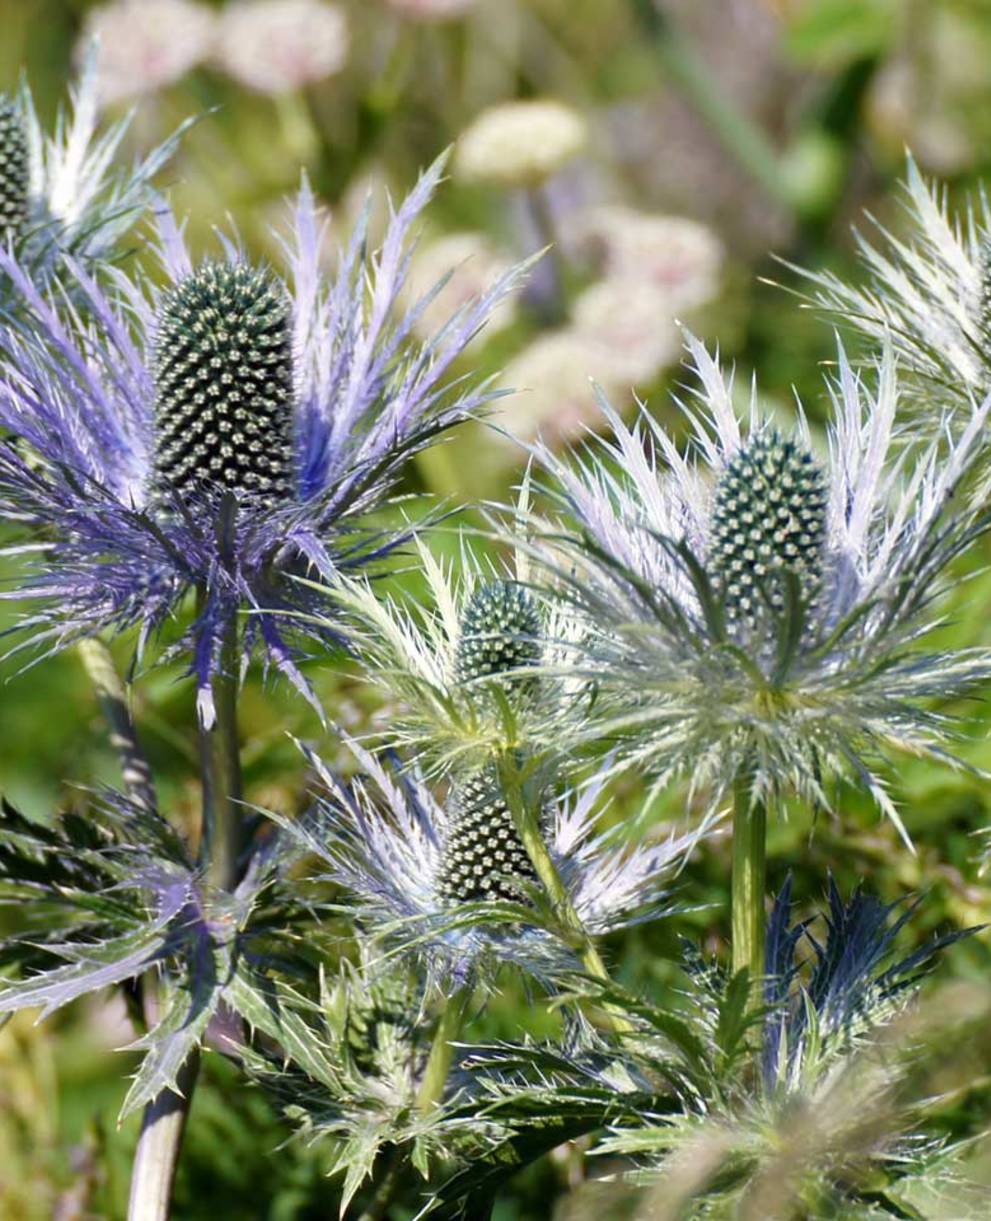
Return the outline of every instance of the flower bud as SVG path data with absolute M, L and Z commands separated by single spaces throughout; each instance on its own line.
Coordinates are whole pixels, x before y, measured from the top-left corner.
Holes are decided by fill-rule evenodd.
M 20 111 L 15 102 L 0 94 L 0 241 L 5 242 L 21 233 L 27 220 L 29 177 L 29 161 L 27 139 Z
M 542 653 L 540 612 L 534 598 L 524 586 L 510 580 L 496 579 L 477 586 L 462 611 L 459 638 L 455 658 L 455 677 L 460 683 L 506 674 L 514 670 L 538 664 Z M 534 678 L 512 680 L 516 690 L 532 688 Z

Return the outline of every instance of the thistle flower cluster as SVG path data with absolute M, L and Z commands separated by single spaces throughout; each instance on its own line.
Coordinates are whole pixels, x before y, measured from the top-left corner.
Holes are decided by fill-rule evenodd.
M 928 651 L 916 641 L 938 621 L 931 605 L 950 564 L 981 527 L 965 507 L 951 514 L 959 483 L 977 455 L 991 400 L 974 409 L 946 454 L 930 449 L 909 472 L 898 454 L 895 421 L 899 392 L 890 352 L 879 362 L 875 389 L 853 371 L 840 348 L 837 377 L 828 385 L 833 411 L 826 456 L 818 457 L 804 421 L 791 437 L 760 416 L 753 398 L 746 428 L 733 407 L 732 383 L 700 344 L 688 338 L 701 409 L 684 406 L 699 461 L 684 456 L 645 410 L 631 429 L 603 404 L 614 438 L 573 466 L 539 445 L 535 455 L 556 481 L 547 491 L 562 513 L 540 546 L 547 562 L 572 587 L 570 600 L 597 629 L 588 663 L 605 698 L 593 735 L 619 735 L 625 761 L 651 770 L 658 786 L 682 775 L 715 811 L 738 775 L 753 772 L 759 798 L 790 790 L 828 808 L 827 777 L 853 772 L 905 834 L 877 769 L 877 757 L 896 749 L 943 756 L 947 729 L 944 719 L 927 710 L 927 699 L 965 694 L 989 676 L 987 654 L 979 649 Z M 561 552 L 562 528 L 574 541 Z

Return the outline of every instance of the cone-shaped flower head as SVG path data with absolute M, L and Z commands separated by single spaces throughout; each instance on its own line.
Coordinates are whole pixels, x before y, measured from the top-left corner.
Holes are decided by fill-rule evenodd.
M 29 638 L 65 643 L 80 635 L 139 624 L 143 638 L 177 614 L 189 589 L 200 591 L 199 613 L 183 643 L 198 682 L 200 714 L 208 724 L 212 715 L 211 683 L 225 635 L 243 606 L 254 612 L 242 620 L 244 654 L 255 648 L 309 695 L 286 634 L 294 629 L 294 611 L 315 615 L 323 596 L 298 579 L 309 571 L 330 584 L 382 557 L 410 535 L 406 524 L 368 529 L 363 515 L 384 504 L 410 455 L 487 402 L 490 393 L 448 376 L 452 363 L 524 271 L 514 268 L 481 297 L 463 304 L 435 338 L 423 345 L 411 337 L 411 318 L 399 309 L 408 263 L 407 234 L 438 181 L 444 162 L 435 163 L 391 218 L 380 250 L 369 249 L 364 219 L 340 256 L 332 281 L 322 274 L 325 225 L 307 187 L 299 195 L 293 239 L 286 243 L 290 276 L 251 267 L 228 242 L 223 261 L 194 266 L 171 215 L 161 210 L 159 252 L 168 284 L 133 283 L 116 269 L 107 287 L 74 263 L 76 310 L 39 288 L 29 269 L 0 249 L 1 259 L 32 325 L 0 327 L 11 373 L 0 388 L 0 426 L 24 444 L 0 443 L 0 514 L 45 541 L 17 595 L 38 600 L 26 623 Z M 328 617 L 324 638 L 340 639 L 342 624 Z
M 629 763 L 652 770 L 659 785 L 681 775 L 717 809 L 737 775 L 753 768 L 757 790 L 765 800 L 787 789 L 828 807 L 824 779 L 853 770 L 900 828 L 897 814 L 875 769 L 879 755 L 903 749 L 946 758 L 952 719 L 930 712 L 925 701 L 963 695 L 991 673 L 987 650 L 927 651 L 916 642 L 938 619 L 934 604 L 950 563 L 981 526 L 954 494 L 980 442 L 991 402 L 974 411 L 954 444 L 906 467 L 895 440 L 896 379 L 890 354 L 878 367 L 876 392 L 854 373 L 840 350 L 837 378 L 829 384 L 833 410 L 826 457 L 816 457 L 804 422 L 789 436 L 760 417 L 754 397 L 747 423 L 737 417 L 731 385 L 700 343 L 688 337 L 702 409 L 684 408 L 694 432 L 695 457 L 681 453 L 660 425 L 645 412 L 631 430 L 605 405 L 615 438 L 574 466 L 540 446 L 537 455 L 556 480 L 546 490 L 565 518 L 546 527 L 546 559 L 571 590 L 571 600 L 592 626 L 586 666 L 598 675 L 597 723 L 588 727 L 588 740 L 616 734 Z M 559 540 L 570 521 L 571 542 L 562 549 Z
M 13 100 L 0 93 L 0 240 L 6 241 L 10 238 L 19 236 L 23 229 L 27 218 L 30 167 L 26 132 L 20 110 Z
M 514 561 L 503 574 L 465 549 L 457 569 L 444 566 L 420 540 L 416 549 L 429 589 L 423 602 L 385 597 L 367 580 L 339 580 L 325 590 L 336 605 L 329 622 L 350 621 L 356 643 L 355 654 L 365 673 L 398 706 L 388 725 L 389 745 L 407 748 L 430 773 L 473 777 L 506 752 L 543 750 L 552 736 L 554 755 L 566 755 L 584 718 L 584 708 L 591 694 L 590 684 L 565 665 L 576 660 L 576 645 L 587 625 L 564 602 L 550 600 L 528 580 L 524 548 L 518 548 Z
M 180 281 L 161 301 L 155 356 L 155 496 L 172 495 L 187 499 L 208 489 L 233 492 L 239 498 L 252 497 L 269 506 L 288 503 L 293 493 L 293 374 L 290 302 L 280 284 L 266 272 L 239 263 L 207 263 Z
M 508 806 L 500 793 L 495 772 L 491 769 L 455 783 L 449 799 L 450 827 L 443 847 L 437 881 L 437 893 L 440 898 L 458 903 L 502 900 L 520 902 L 525 900 L 524 885 L 537 885 L 537 877 L 516 828 Z
M 786 602 L 785 583 L 788 574 L 795 579 L 805 603 L 812 603 L 822 578 L 827 518 L 827 493 L 823 471 L 810 452 L 799 442 L 785 438 L 773 427 L 751 435 L 726 463 L 717 480 L 712 504 L 708 559 L 712 579 L 722 598 L 728 621 L 755 629 L 766 607 L 781 613 Z

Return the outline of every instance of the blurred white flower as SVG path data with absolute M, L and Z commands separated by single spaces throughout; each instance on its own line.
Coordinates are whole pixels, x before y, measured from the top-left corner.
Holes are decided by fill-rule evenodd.
M 574 238 L 581 249 L 598 263 L 606 277 L 617 280 L 650 282 L 663 290 L 674 313 L 701 305 L 712 299 L 717 290 L 723 251 L 719 238 L 706 226 L 684 218 L 647 213 L 622 205 L 608 205 L 590 210 L 576 224 Z
M 87 49 L 94 39 L 98 40 L 97 59 L 98 92 L 101 103 L 106 105 L 153 92 L 176 81 L 211 52 L 217 17 L 208 8 L 191 0 L 119 0 L 93 10 L 87 15 L 79 47 Z
M 346 61 L 349 48 L 348 26 L 344 10 L 320 0 L 235 0 L 222 13 L 216 52 L 217 63 L 240 83 L 261 92 L 275 95 L 293 91 L 340 71 Z
M 512 267 L 514 260 L 499 251 L 485 234 L 472 232 L 461 232 L 446 235 L 417 248 L 410 269 L 407 291 L 411 303 L 426 294 L 450 273 L 450 277 L 414 323 L 414 332 L 423 339 L 432 336 L 458 310 L 483 294 Z M 483 340 L 491 333 L 512 323 L 516 313 L 516 293 L 505 298 L 491 313 L 484 332 L 480 333 L 473 342 Z
M 548 447 L 556 449 L 580 438 L 588 427 L 602 425 L 603 417 L 597 404 L 592 379 L 598 381 L 610 396 L 621 396 L 621 386 L 608 367 L 597 368 L 585 334 L 569 327 L 539 337 L 508 364 L 501 379 L 501 383 L 516 392 L 499 400 L 488 418 L 499 428 L 522 441 L 531 441 L 539 435 Z M 521 458 L 526 455 L 507 437 L 504 450 Z
M 575 300 L 572 311 L 574 331 L 581 337 L 586 354 L 586 368 L 599 380 L 606 376 L 625 385 L 652 381 L 664 367 L 676 363 L 680 356 L 682 340 L 675 322 L 675 311 L 667 291 L 656 284 L 646 280 L 610 278 L 590 286 Z
M 587 133 L 584 118 L 571 108 L 554 100 L 534 100 L 501 104 L 484 111 L 463 133 L 459 140 L 455 156 L 455 170 L 463 179 L 509 186 L 535 185 L 545 180 L 579 152 L 585 144 Z
M 387 0 L 387 5 L 400 14 L 412 20 L 429 21 L 449 20 L 462 16 L 476 4 L 477 0 Z

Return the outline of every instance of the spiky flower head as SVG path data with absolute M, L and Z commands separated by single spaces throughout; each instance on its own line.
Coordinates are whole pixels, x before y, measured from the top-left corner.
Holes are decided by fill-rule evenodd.
M 60 111 L 52 136 L 43 129 L 26 83 L 14 97 L 0 95 L 0 245 L 13 241 L 22 268 L 37 284 L 46 283 L 69 257 L 84 263 L 88 271 L 118 254 L 121 239 L 152 203 L 151 179 L 173 154 L 183 128 L 138 163 L 119 169 L 114 167 L 115 157 L 129 127 L 128 117 L 98 133 L 96 48 L 91 45 L 83 59 L 78 86 L 72 91 L 70 109 Z M 24 304 L 7 275 L 0 277 L 0 306 L 13 314 Z
M 178 282 L 160 303 L 154 361 L 155 387 L 154 496 L 161 500 L 173 495 L 185 500 L 204 491 L 230 491 L 240 497 L 251 497 L 268 506 L 288 503 L 293 493 L 293 374 L 290 302 L 284 290 L 270 273 L 242 263 L 206 263 Z
M 536 875 L 516 828 L 509 808 L 500 792 L 496 775 L 491 769 L 456 782 L 449 799 L 450 826 L 443 848 L 437 882 L 437 892 L 441 899 L 459 903 L 502 900 L 520 902 L 525 900 L 525 886 L 537 883 Z
M 972 404 L 983 400 L 991 389 L 991 265 L 987 254 L 991 248 L 991 206 L 985 192 L 956 217 L 950 212 L 945 192 L 925 179 L 909 156 L 905 181 L 906 205 L 911 231 L 897 235 L 874 223 L 880 239 L 876 244 L 858 232 L 858 249 L 864 273 L 857 284 L 847 283 L 834 273 L 794 268 L 812 284 L 811 297 L 839 326 L 859 333 L 874 346 L 891 345 L 910 393 L 903 408 L 913 416 L 913 438 L 925 441 L 947 433 L 957 436 L 966 423 Z
M 708 553 L 709 570 L 730 621 L 754 630 L 768 609 L 780 613 L 786 606 L 786 575 L 793 577 L 805 602 L 812 602 L 821 583 L 827 530 L 827 490 L 822 469 L 802 442 L 784 438 L 775 427 L 754 433 L 731 455 L 717 478 L 711 513 Z
M 564 756 L 584 720 L 584 706 L 590 696 L 589 683 L 564 664 L 577 659 L 576 644 L 588 626 L 563 603 L 550 601 L 529 579 L 523 547 L 503 574 L 465 548 L 457 569 L 441 564 L 422 540 L 417 540 L 418 561 L 428 583 L 424 600 L 385 596 L 368 580 L 339 579 L 323 591 L 336 605 L 328 622 L 350 621 L 356 644 L 355 655 L 366 677 L 381 688 L 396 708 L 388 721 L 388 743 L 408 749 L 432 775 L 474 776 L 506 752 L 531 750 L 554 734 L 554 754 Z
M 395 755 L 389 763 L 347 740 L 361 770 L 350 782 L 332 773 L 312 751 L 305 752 L 325 788 L 308 814 L 297 820 L 276 819 L 304 850 L 330 866 L 330 875 L 354 896 L 357 916 L 368 933 L 384 935 L 402 953 L 422 962 L 431 982 L 462 981 L 480 971 L 483 979 L 505 962 L 548 982 L 574 965 L 568 939 L 516 847 L 502 848 L 505 812 L 490 776 L 457 788 L 443 801 L 413 766 L 400 769 Z M 661 913 L 669 883 L 699 838 L 696 832 L 628 844 L 596 829 L 603 802 L 605 776 L 594 776 L 579 794 L 546 795 L 543 823 L 547 844 L 582 925 L 593 937 Z M 466 811 L 477 818 L 475 839 L 464 832 Z
M 15 101 L 0 93 L 0 239 L 5 241 L 20 234 L 26 222 L 28 210 L 30 165 L 26 133 L 21 112 Z
M 36 599 L 26 635 L 67 644 L 76 637 L 138 624 L 143 640 L 177 615 L 190 588 L 202 593 L 198 616 L 178 647 L 190 656 L 203 722 L 213 717 L 212 684 L 223 642 L 246 604 L 255 612 L 241 621 L 243 657 L 256 648 L 303 692 L 313 697 L 293 658 L 294 611 L 315 614 L 322 595 L 299 579 L 309 570 L 330 583 L 385 556 L 410 535 L 406 523 L 371 532 L 363 515 L 385 503 L 410 456 L 487 402 L 491 393 L 448 378 L 451 364 L 525 270 L 516 269 L 454 315 L 430 344 L 417 343 L 399 306 L 408 262 L 407 233 L 441 177 L 443 158 L 430 167 L 392 217 L 379 250 L 370 247 L 363 219 L 339 258 L 334 279 L 326 280 L 321 262 L 326 225 L 307 186 L 300 193 L 288 251 L 289 283 L 247 265 L 228 242 L 226 260 L 194 268 L 178 226 L 165 208 L 159 213 L 159 252 L 168 285 L 131 281 L 118 269 L 107 287 L 76 266 L 70 280 L 80 308 L 42 291 L 22 264 L 0 250 L 0 265 L 12 279 L 32 326 L 0 328 L 0 339 L 13 371 L 0 388 L 0 427 L 31 448 L 31 460 L 15 445 L 0 443 L 0 513 L 49 545 L 29 569 L 18 596 Z M 339 640 L 340 619 L 317 631 Z
M 570 600 L 594 626 L 587 666 L 598 674 L 597 724 L 588 726 L 588 740 L 614 735 L 623 743 L 620 759 L 653 772 L 658 786 L 681 776 L 716 811 L 737 776 L 753 768 L 757 790 L 765 800 L 790 790 L 828 808 L 831 802 L 823 781 L 854 771 L 904 834 L 877 770 L 878 756 L 903 749 L 945 759 L 953 722 L 928 710 L 927 700 L 965 694 L 991 673 L 988 650 L 926 650 L 916 642 L 936 621 L 935 599 L 946 582 L 948 565 L 973 538 L 981 523 L 956 494 L 991 411 L 990 397 L 945 452 L 929 451 L 907 477 L 894 434 L 898 388 L 890 352 L 879 365 L 873 391 L 839 351 L 838 376 L 828 383 L 833 409 L 826 462 L 813 458 L 806 427 L 788 439 L 761 418 L 752 398 L 748 428 L 737 418 L 731 383 L 699 342 L 688 337 L 702 409 L 686 407 L 698 460 L 683 454 L 646 410 L 631 429 L 604 404 L 615 438 L 574 466 L 539 446 L 537 456 L 556 481 L 546 489 L 564 519 L 546 526 L 545 560 L 571 589 Z

